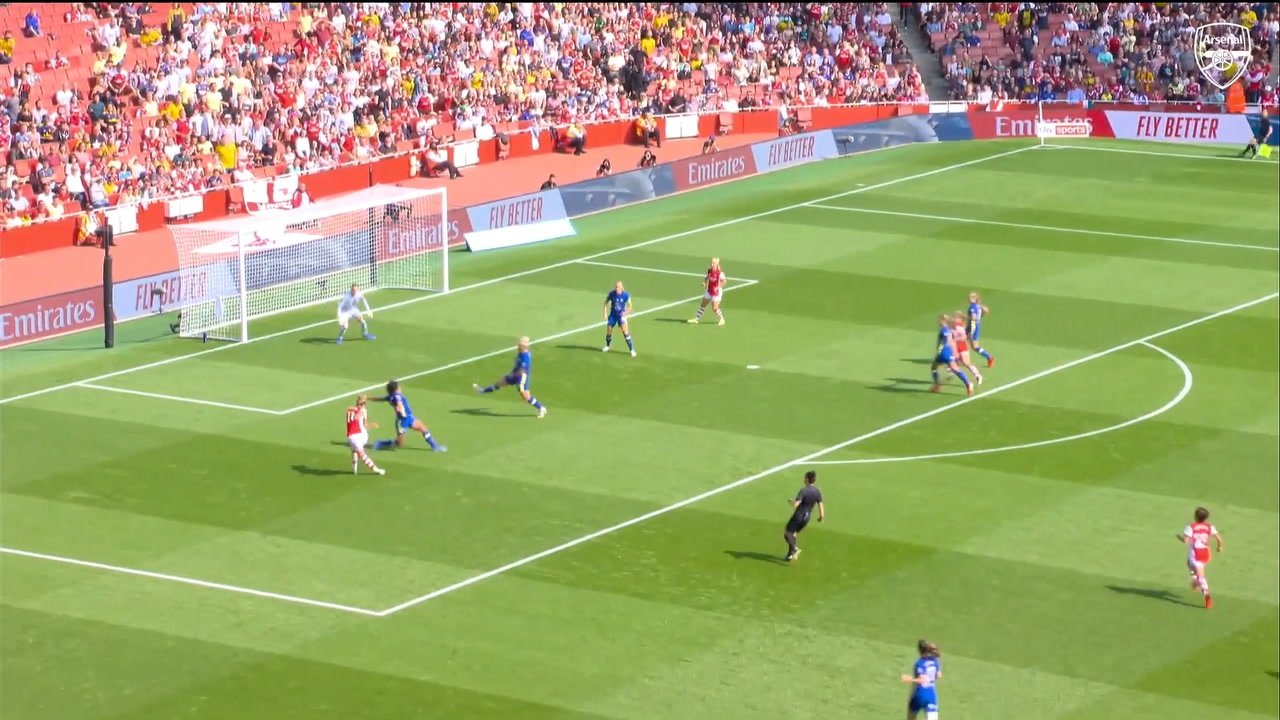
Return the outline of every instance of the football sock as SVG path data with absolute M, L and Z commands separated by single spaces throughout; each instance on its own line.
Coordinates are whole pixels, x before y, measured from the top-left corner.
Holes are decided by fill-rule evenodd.
M 975 348 L 979 355 L 988 360 L 992 360 L 992 355 L 987 351 L 983 348 Z
M 610 347 L 612 342 L 612 335 L 610 334 L 606 334 L 605 343 L 605 347 Z
M 536 397 L 531 396 L 527 402 L 532 406 L 540 410 L 543 408 L 542 404 L 538 401 Z
M 495 385 L 490 385 L 486 387 L 481 390 L 482 393 L 490 393 L 494 392 L 499 389 L 499 385 L 493 384 Z
M 624 334 L 624 338 L 629 349 L 629 350 L 634 351 L 634 345 L 633 340 L 630 333 Z
M 934 369 L 931 373 L 934 385 L 940 385 L 941 381 L 940 376 L 938 370 Z
M 961 370 L 955 370 L 954 373 L 962 382 L 966 387 L 972 385 L 967 375 Z
M 705 311 L 705 306 L 700 306 L 695 314 L 695 320 L 701 319 Z
M 374 448 L 376 450 L 383 450 L 391 447 L 394 445 L 394 441 L 389 439 L 382 440 L 375 441 Z
M 718 319 L 723 320 L 724 316 L 722 310 L 718 309 L 714 311 L 715 314 Z
M 368 469 L 376 470 L 377 466 L 371 458 L 369 458 L 367 454 L 362 454 L 360 458 Z M 354 461 L 353 464 L 354 467 Z
M 423 434 L 424 439 L 433 450 L 438 449 L 439 445 L 430 432 L 426 430 Z
M 338 341 L 342 340 L 345 335 L 346 329 L 347 328 L 341 328 L 339 333 L 338 336 Z
M 789 532 L 783 534 L 788 546 L 788 557 L 795 555 L 797 547 L 796 546 L 796 534 Z

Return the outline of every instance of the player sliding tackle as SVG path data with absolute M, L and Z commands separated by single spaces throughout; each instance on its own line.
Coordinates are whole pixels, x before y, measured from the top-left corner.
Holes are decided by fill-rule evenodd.
M 359 395 L 354 406 L 347 408 L 346 417 L 347 440 L 352 453 L 351 461 L 353 474 L 358 474 L 358 467 L 361 462 L 376 474 L 384 475 L 385 471 L 376 465 L 373 460 L 369 458 L 365 450 L 368 440 L 368 427 L 377 428 L 377 423 L 368 423 L 367 418 L 367 396 Z
M 408 399 L 401 391 L 398 381 L 392 380 L 387 383 L 386 388 L 387 395 L 377 399 L 388 403 L 394 409 L 396 421 L 396 439 L 392 440 L 378 440 L 374 447 L 375 450 L 384 450 L 393 446 L 397 448 L 403 447 L 404 435 L 411 430 L 420 432 L 431 449 L 435 452 L 444 452 L 448 449 L 436 441 L 427 426 L 414 415 Z
M 720 258 L 712 258 L 710 267 L 705 274 L 703 281 L 705 292 L 694 318 L 687 322 L 698 325 L 709 303 L 718 320 L 717 324 L 722 326 L 726 323 L 721 307 L 721 302 L 723 294 L 723 285 L 728 279 L 720 267 Z
M 510 386 L 517 388 L 522 398 L 530 405 L 538 410 L 537 418 L 545 417 L 547 410 L 530 391 L 532 359 L 530 348 L 531 343 L 529 337 L 521 337 L 518 341 L 517 353 L 512 371 L 496 382 L 483 388 L 478 385 L 472 385 L 478 393 L 487 394 L 495 392 L 503 387 Z
M 350 319 L 356 319 L 362 326 L 362 335 L 365 340 L 371 341 L 376 339 L 369 331 L 367 319 L 372 319 L 372 310 L 359 285 L 353 284 L 349 292 L 344 295 L 340 301 L 337 312 L 337 317 L 340 330 L 335 344 L 342 344 Z M 359 308 L 362 304 L 364 311 L 363 315 Z

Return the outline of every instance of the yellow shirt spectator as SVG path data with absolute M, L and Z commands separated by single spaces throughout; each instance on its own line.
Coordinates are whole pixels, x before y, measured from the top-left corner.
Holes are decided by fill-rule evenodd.
M 1249 29 L 1252 29 L 1257 22 L 1257 14 L 1250 8 L 1240 13 L 1239 20 L 1240 24 Z
M 238 148 L 233 141 L 225 140 L 216 146 L 215 153 L 222 168 L 229 171 L 235 168 L 238 162 Z
M 214 147 L 210 139 L 203 138 L 196 144 L 196 153 L 199 155 L 204 155 L 213 154 L 214 150 Z
M 377 135 L 378 129 L 378 125 L 372 116 L 366 118 L 363 122 L 354 128 L 354 133 L 357 138 L 368 139 Z
M 108 49 L 108 63 L 112 66 L 118 66 L 122 64 L 126 57 L 128 48 L 126 42 L 122 41 Z
M 16 42 L 14 38 L 10 37 L 0 38 L 0 53 L 10 57 L 13 56 L 16 46 Z
M 655 29 L 661 29 L 665 28 L 670 24 L 671 16 L 667 11 L 662 11 L 654 19 L 653 24 Z
M 1001 10 L 994 13 L 993 18 L 1001 29 L 1006 28 L 1010 20 L 1010 15 L 1006 10 Z
M 239 97 L 251 91 L 252 83 L 249 79 L 239 76 L 234 76 L 229 81 L 233 97 Z
M 163 38 L 160 30 L 156 28 L 147 28 L 139 35 L 139 43 L 144 47 L 151 47 L 159 44 Z
M 108 59 L 105 55 L 99 54 L 95 59 L 91 67 L 91 71 L 94 76 L 100 76 L 106 73 Z
M 299 18 L 298 28 L 304 35 L 312 30 L 314 19 L 309 11 L 304 11 Z
M 191 102 L 196 95 L 197 87 L 194 83 L 188 82 L 184 82 L 179 86 L 178 95 L 179 100 L 184 104 Z
M 640 40 L 640 47 L 642 51 L 646 53 L 646 55 L 652 56 L 656 49 L 656 40 L 652 37 L 645 37 Z
M 164 114 L 166 118 L 172 122 L 175 122 L 182 117 L 184 111 L 182 106 L 175 101 L 171 101 L 164 107 Z
M 221 112 L 223 105 L 222 95 L 219 92 L 213 91 L 205 94 L 204 98 L 206 108 L 212 113 L 216 115 Z

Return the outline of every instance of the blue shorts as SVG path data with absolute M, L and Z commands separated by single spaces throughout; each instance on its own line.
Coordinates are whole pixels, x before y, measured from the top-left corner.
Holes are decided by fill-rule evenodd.
M 528 391 L 530 384 L 530 380 L 527 374 L 522 376 L 520 373 L 511 373 L 502 378 L 505 385 L 511 386 L 523 391 Z
M 979 342 L 981 331 L 981 327 L 979 323 L 967 329 L 967 333 L 971 344 L 975 344 Z
M 954 354 L 951 348 L 945 345 L 939 352 L 934 361 L 935 366 L 940 365 L 950 365 L 955 361 Z
M 416 416 L 410 415 L 397 419 L 396 423 L 397 433 L 405 433 L 413 429 L 413 426 L 416 422 Z
M 917 713 L 921 712 L 930 713 L 938 713 L 938 704 L 935 699 L 924 699 L 913 696 L 909 702 L 908 711 Z
M 621 326 L 626 322 L 626 317 L 623 315 L 611 315 L 608 317 L 607 324 L 608 329 Z

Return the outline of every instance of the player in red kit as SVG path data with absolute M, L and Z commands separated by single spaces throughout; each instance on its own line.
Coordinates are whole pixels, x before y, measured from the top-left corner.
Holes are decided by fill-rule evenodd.
M 727 278 L 720 266 L 720 258 L 713 258 L 704 278 L 705 292 L 694 318 L 688 321 L 691 324 L 698 324 L 709 303 L 717 319 L 719 325 L 723 326 L 726 322 L 721 307 L 721 302 L 725 283 Z
M 1194 522 L 1189 524 L 1177 538 L 1187 546 L 1187 562 L 1191 578 L 1191 587 L 1200 591 L 1203 595 L 1206 610 L 1213 607 L 1209 587 L 1205 573 L 1205 569 L 1211 558 L 1210 547 L 1211 539 L 1216 543 L 1216 552 L 1221 553 L 1223 549 L 1223 539 L 1214 526 L 1208 522 L 1209 512 L 1205 507 L 1197 507 L 1194 513 Z
M 378 424 L 367 422 L 367 396 L 361 395 L 356 398 L 356 405 L 346 409 L 346 427 L 348 444 L 352 453 L 352 468 L 353 474 L 358 474 L 358 468 L 360 461 L 377 475 L 385 475 L 385 470 L 377 466 L 367 454 L 365 450 L 368 440 L 368 427 L 377 428 Z

